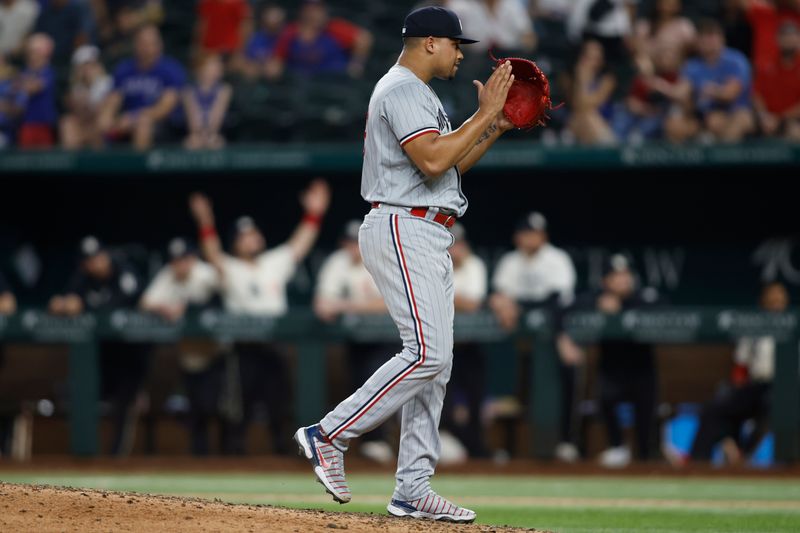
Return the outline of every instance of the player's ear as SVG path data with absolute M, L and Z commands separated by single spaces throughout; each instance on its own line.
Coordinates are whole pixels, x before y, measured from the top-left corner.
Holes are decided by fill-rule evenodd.
M 429 36 L 430 37 L 426 37 L 424 43 L 423 43 L 425 48 L 428 53 L 432 54 L 435 52 L 437 44 L 436 39 L 435 37 Z

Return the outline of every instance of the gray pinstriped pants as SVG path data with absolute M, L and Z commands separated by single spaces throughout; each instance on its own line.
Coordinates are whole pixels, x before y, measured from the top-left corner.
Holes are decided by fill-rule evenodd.
M 368 213 L 360 229 L 359 243 L 365 266 L 372 276 L 384 299 L 403 340 L 403 350 L 385 363 L 354 393 L 323 418 L 320 423 L 323 430 L 341 450 L 346 450 L 350 439 L 372 430 L 402 408 L 401 435 L 394 498 L 409 501 L 422 497 L 429 491 L 429 479 L 433 474 L 440 454 L 439 425 L 446 387 L 452 369 L 454 302 L 452 262 L 447 250 L 453 243 L 452 235 L 444 226 L 432 221 L 412 216 L 402 208 L 385 205 Z

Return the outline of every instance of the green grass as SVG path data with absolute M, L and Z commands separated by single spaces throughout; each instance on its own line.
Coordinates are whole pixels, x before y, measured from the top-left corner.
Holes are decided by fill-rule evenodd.
M 739 532 L 800 532 L 800 482 L 793 480 L 775 480 L 736 478 L 649 478 L 468 476 L 442 475 L 434 479 L 434 487 L 443 494 L 478 511 L 479 523 L 541 528 L 561 532 L 623 532 L 646 531 L 667 532 L 700 531 Z M 104 474 L 53 473 L 0 473 L 0 481 L 21 482 L 215 498 L 233 502 L 272 504 L 290 507 L 362 512 L 384 513 L 386 501 L 393 489 L 393 478 L 385 475 L 349 475 L 354 501 L 345 507 L 329 502 L 310 474 L 206 474 L 168 473 L 136 474 L 111 472 Z

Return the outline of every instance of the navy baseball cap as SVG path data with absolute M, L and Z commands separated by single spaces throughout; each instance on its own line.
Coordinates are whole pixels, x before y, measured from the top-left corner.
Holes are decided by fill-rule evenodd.
M 458 40 L 462 44 L 471 44 L 479 41 L 467 38 L 463 34 L 462 25 L 458 16 L 451 10 L 442 7 L 433 6 L 416 9 L 406 16 L 402 32 L 402 37 L 443 37 Z
M 624 254 L 614 254 L 608 259 L 604 265 L 603 274 L 605 276 L 614 273 L 628 272 L 632 271 L 629 259 Z
M 548 226 L 546 217 L 542 213 L 534 211 L 527 214 L 518 220 L 515 230 L 518 231 L 546 231 Z
M 87 259 L 95 256 L 106 250 L 105 247 L 101 241 L 96 237 L 92 235 L 88 235 L 80 241 L 78 252 L 81 259 Z
M 167 257 L 171 260 L 181 259 L 186 257 L 196 255 L 196 250 L 192 244 L 187 240 L 180 237 L 176 237 L 169 242 L 167 248 Z

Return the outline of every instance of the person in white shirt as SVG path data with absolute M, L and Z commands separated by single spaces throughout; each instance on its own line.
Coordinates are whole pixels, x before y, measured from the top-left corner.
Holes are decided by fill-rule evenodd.
M 169 242 L 166 254 L 168 261 L 158 272 L 146 289 L 140 301 L 140 309 L 158 315 L 171 323 L 181 320 L 189 307 L 199 307 L 209 304 L 219 288 L 219 277 L 215 269 L 198 258 L 196 249 L 186 240 L 178 237 Z M 183 342 L 176 346 L 189 406 L 188 421 L 192 454 L 206 456 L 209 452 L 208 428 L 210 420 L 218 416 L 219 386 L 222 374 L 220 360 L 189 343 Z
M 468 457 L 487 457 L 487 449 L 484 441 L 485 429 L 482 424 L 481 413 L 486 394 L 486 366 L 485 353 L 481 345 L 473 342 L 456 342 L 454 346 L 454 363 L 442 416 L 442 451 L 439 464 L 464 462 Z M 450 228 L 455 240 L 449 251 L 455 272 L 453 276 L 456 314 L 476 313 L 485 307 L 488 289 L 488 273 L 484 261 L 472 251 L 464 226 L 458 222 Z
M 536 48 L 537 40 L 530 14 L 520 0 L 450 0 L 447 4 L 459 17 L 462 23 L 463 31 L 479 41 L 470 47 L 468 51 L 485 57 L 486 52 L 491 49 L 501 50 L 505 52 L 530 53 Z
M 197 256 L 196 251 L 184 238 L 173 238 L 167 246 L 168 263 L 162 267 L 150 283 L 142 296 L 140 307 L 145 311 L 157 314 L 169 321 L 176 321 L 182 318 L 188 306 L 199 306 L 207 304 L 218 290 L 219 284 L 218 274 L 212 266 L 202 261 Z
M 228 313 L 272 317 L 284 315 L 288 309 L 286 286 L 294 275 L 297 265 L 307 256 L 318 236 L 322 219 L 329 206 L 331 193 L 327 182 L 318 178 L 301 194 L 301 204 L 305 211 L 300 223 L 286 242 L 271 249 L 267 249 L 265 237 L 251 217 L 241 217 L 235 222 L 231 243 L 232 254 L 225 253 L 216 230 L 214 216 L 210 201 L 204 194 L 196 193 L 190 197 L 190 209 L 199 229 L 201 248 L 204 256 L 219 274 L 221 295 L 224 307 Z M 235 356 L 228 357 L 228 367 L 238 366 L 239 383 L 232 384 L 240 389 L 241 409 L 230 408 L 231 429 L 226 447 L 229 453 L 242 454 L 245 450 L 245 435 L 256 404 L 265 403 L 268 408 L 273 450 L 278 453 L 287 453 L 290 440 L 287 432 L 291 421 L 290 405 L 291 393 L 288 383 L 288 371 L 284 358 L 269 344 L 236 342 L 234 346 Z
M 538 308 L 544 308 L 557 314 L 574 302 L 576 279 L 575 269 L 569 254 L 549 242 L 547 220 L 541 212 L 530 212 L 522 217 L 517 225 L 514 237 L 515 250 L 502 256 L 495 270 L 492 280 L 493 293 L 488 301 L 501 327 L 509 331 L 516 328 L 523 311 Z M 576 369 L 583 361 L 583 352 L 565 333 L 559 332 L 556 337 L 556 346 L 560 360 L 560 372 L 562 391 L 562 442 L 556 447 L 556 455 L 569 463 L 578 459 L 578 450 L 564 430 L 571 427 Z
M 571 259 L 565 251 L 549 243 L 546 218 L 540 212 L 532 212 L 522 217 L 518 224 L 514 236 L 515 249 L 502 256 L 495 270 L 492 280 L 493 294 L 490 300 L 490 305 L 503 327 L 510 329 L 516 327 L 522 306 L 542 306 L 555 303 L 562 307 L 569 305 L 574 298 L 576 279 L 575 270 Z
M 697 461 L 710 461 L 715 445 L 722 440 L 724 454 L 730 463 L 737 464 L 754 451 L 767 430 L 766 424 L 769 419 L 772 384 L 774 374 L 776 342 L 773 337 L 744 337 L 737 342 L 729 385 L 703 408 L 700 418 L 700 424 L 690 454 L 691 459 Z M 764 286 L 761 293 L 760 306 L 763 311 L 771 313 L 782 313 L 788 309 L 790 301 L 788 291 L 782 283 L 773 282 Z M 740 439 L 742 426 L 749 421 L 755 421 L 755 428 L 745 439 Z
M 358 234 L 361 221 L 353 220 L 346 224 L 340 238 L 340 248 L 329 256 L 324 263 L 317 278 L 313 307 L 316 314 L 322 321 L 332 323 L 344 315 L 387 314 L 387 310 L 383 298 L 369 273 L 363 263 L 358 243 Z M 378 369 L 385 361 L 385 354 L 399 348 L 396 344 L 382 343 L 348 342 L 346 349 L 348 357 L 349 371 L 353 384 L 362 383 Z M 388 464 L 394 461 L 396 456 L 387 440 L 387 431 L 384 424 L 363 436 L 358 451 L 366 457 L 381 464 Z

